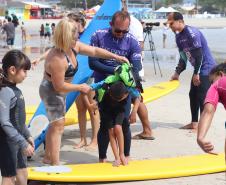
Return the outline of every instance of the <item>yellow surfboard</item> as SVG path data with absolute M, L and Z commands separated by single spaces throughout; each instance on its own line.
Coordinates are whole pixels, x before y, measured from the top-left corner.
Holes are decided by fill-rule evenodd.
M 168 81 L 166 82 L 162 82 L 152 86 L 144 89 L 144 93 L 142 94 L 144 102 L 144 103 L 148 103 L 161 97 L 168 94 L 179 87 L 179 81 Z M 66 121 L 65 125 L 69 125 L 73 124 L 78 123 L 78 119 L 76 106 L 74 105 L 72 105 L 68 112 L 66 114 Z M 26 109 L 27 120 L 27 124 L 30 121 L 37 108 L 38 107 L 32 106 L 28 106 Z M 89 114 L 87 114 L 87 118 L 89 121 Z
M 197 175 L 212 173 L 222 172 L 226 171 L 225 159 L 223 154 L 217 155 L 204 154 L 202 155 L 190 156 L 186 156 L 173 158 L 157 159 L 153 160 L 131 161 L 128 166 L 113 167 L 111 163 L 80 164 L 76 165 L 49 166 L 28 168 L 28 179 L 37 181 L 60 182 L 98 182 L 121 181 L 146 180 L 179 177 Z
M 66 114 L 65 119 L 65 126 L 71 125 L 77 123 L 78 123 L 78 119 L 77 110 L 75 105 L 72 105 L 71 107 Z M 37 107 L 35 106 L 27 106 L 26 109 L 26 123 L 28 124 L 32 118 L 34 114 L 37 109 Z M 89 115 L 87 112 L 87 118 L 89 121 L 90 117 L 89 119 Z

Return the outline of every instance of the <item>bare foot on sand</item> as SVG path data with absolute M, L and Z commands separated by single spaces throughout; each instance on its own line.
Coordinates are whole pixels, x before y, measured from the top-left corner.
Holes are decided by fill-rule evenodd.
M 182 127 L 179 128 L 181 129 L 190 129 L 197 130 L 198 126 L 198 122 L 192 122 Z
M 91 143 L 85 147 L 85 150 L 90 151 L 96 151 L 97 149 L 97 144 L 95 143 Z
M 42 161 L 43 164 L 47 164 L 50 165 L 51 164 L 51 160 L 48 158 L 44 157 Z
M 75 149 L 79 149 L 87 145 L 86 141 L 81 141 L 73 147 Z

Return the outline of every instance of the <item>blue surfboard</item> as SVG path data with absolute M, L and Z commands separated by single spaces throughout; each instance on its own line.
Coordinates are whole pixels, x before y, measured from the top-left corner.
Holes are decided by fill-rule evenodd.
M 121 9 L 121 0 L 105 0 L 103 4 L 82 35 L 80 39 L 80 41 L 89 45 L 92 34 L 97 30 L 109 27 L 109 23 L 111 20 L 113 14 L 117 11 Z M 45 139 L 46 132 L 48 128 L 49 122 L 46 116 L 46 112 L 45 107 L 43 102 L 41 102 L 35 113 L 28 126 L 29 129 L 31 133 L 35 140 L 35 148 L 36 150 Z M 92 74 L 92 70 L 89 68 L 88 63 L 88 57 L 83 55 L 79 55 L 77 56 L 78 66 L 78 71 L 74 77 L 72 83 L 74 84 L 78 84 L 85 83 Z M 68 110 L 75 100 L 76 98 L 79 94 L 79 92 L 72 92 L 67 94 L 66 101 L 66 110 Z

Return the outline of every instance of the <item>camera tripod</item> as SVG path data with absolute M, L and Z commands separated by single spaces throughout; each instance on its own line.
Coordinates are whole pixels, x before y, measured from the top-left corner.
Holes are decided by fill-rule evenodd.
M 154 66 L 154 70 L 156 75 L 156 62 L 158 66 L 158 67 L 161 77 L 163 76 L 162 73 L 159 62 L 155 46 L 152 35 L 151 31 L 152 27 L 146 27 L 144 33 L 145 33 L 144 40 L 144 44 L 147 37 L 148 38 L 149 46 L 149 50 L 151 51 L 152 59 Z

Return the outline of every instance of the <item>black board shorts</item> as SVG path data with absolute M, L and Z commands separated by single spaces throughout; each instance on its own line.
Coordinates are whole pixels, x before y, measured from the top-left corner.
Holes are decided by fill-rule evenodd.
M 22 169 L 27 167 L 27 158 L 23 153 L 22 151 L 18 146 L 11 142 L 6 139 L 4 139 L 0 138 L 0 164 L 1 176 L 4 177 L 12 177 L 16 176 L 16 170 L 18 169 Z

